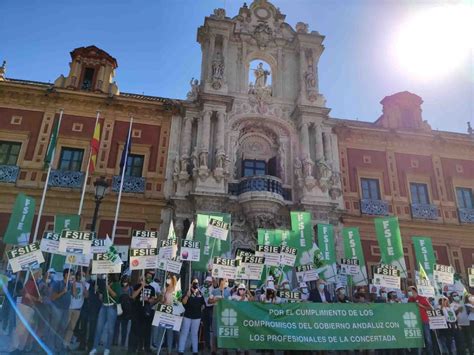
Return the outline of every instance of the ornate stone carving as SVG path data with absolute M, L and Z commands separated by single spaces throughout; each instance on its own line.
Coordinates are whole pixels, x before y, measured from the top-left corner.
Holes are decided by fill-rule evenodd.
M 174 160 L 173 169 L 173 179 L 176 183 L 177 182 L 180 172 L 180 161 L 178 156 L 176 156 Z
M 0 66 L 0 81 L 2 81 L 6 80 L 6 61 L 4 60 L 2 64 L 2 66 Z
M 273 39 L 273 32 L 269 25 L 266 23 L 260 23 L 255 27 L 253 35 L 256 41 L 258 46 L 262 49 L 268 46 L 269 42 Z
M 213 12 L 213 17 L 217 18 L 217 19 L 221 20 L 225 19 L 226 13 L 225 9 L 223 8 L 215 8 Z
M 305 23 L 301 22 L 298 22 L 295 27 L 296 28 L 296 32 L 301 33 L 308 33 L 309 31 L 309 25 Z
M 221 53 L 217 51 L 213 58 L 212 65 L 211 81 L 211 85 L 215 90 L 219 90 L 223 85 L 224 81 L 224 60 Z
M 264 69 L 263 67 L 263 63 L 259 62 L 257 69 L 253 69 L 255 78 L 255 85 L 254 83 L 255 88 L 259 88 L 266 87 L 267 79 L 269 75 L 270 77 L 270 73 L 269 71 Z
M 299 158 L 295 158 L 294 163 L 294 172 L 298 186 L 301 188 L 303 185 L 304 178 L 303 175 L 303 165 L 300 159 Z
M 199 153 L 199 164 L 198 175 L 203 179 L 207 178 L 209 175 L 209 171 L 207 163 L 208 159 L 208 152 L 204 151 Z
M 187 100 L 191 101 L 195 101 L 198 97 L 199 91 L 199 81 L 196 79 L 192 78 L 190 82 L 191 89 L 187 94 Z

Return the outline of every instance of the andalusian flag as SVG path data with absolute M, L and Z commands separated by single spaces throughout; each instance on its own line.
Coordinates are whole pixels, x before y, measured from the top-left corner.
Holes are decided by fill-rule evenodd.
M 59 132 L 60 123 L 60 119 L 58 119 L 54 124 L 51 135 L 50 142 L 49 141 L 47 152 L 44 161 L 44 165 L 45 169 L 49 167 L 53 159 L 55 150 L 56 149 L 56 145 Z
M 99 150 L 100 142 L 100 137 L 101 127 L 99 122 L 97 122 L 97 123 L 94 130 L 93 138 L 92 138 L 90 146 L 91 152 L 89 164 L 89 174 L 93 174 L 95 170 L 97 158 Z

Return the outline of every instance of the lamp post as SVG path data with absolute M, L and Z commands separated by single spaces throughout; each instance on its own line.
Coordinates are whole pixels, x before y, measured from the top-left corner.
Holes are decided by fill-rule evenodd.
M 95 231 L 96 227 L 97 218 L 100 205 L 106 193 L 109 186 L 104 176 L 100 176 L 102 177 L 96 179 L 94 183 L 95 189 L 95 209 L 92 221 L 91 230 L 91 231 Z

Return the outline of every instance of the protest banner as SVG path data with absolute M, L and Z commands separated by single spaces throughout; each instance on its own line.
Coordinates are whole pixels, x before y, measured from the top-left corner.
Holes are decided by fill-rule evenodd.
M 360 272 L 359 260 L 355 259 L 342 258 L 341 261 L 341 274 L 346 275 L 358 275 Z
M 310 212 L 299 212 L 293 211 L 290 212 L 291 226 L 292 229 L 290 235 L 287 245 L 298 250 L 298 254 L 295 262 L 295 266 L 307 265 L 308 264 L 313 263 L 314 252 L 313 245 L 313 227 Z
M 321 223 L 317 225 L 318 244 L 321 254 L 321 260 L 323 260 L 325 265 L 327 266 L 322 274 L 322 278 L 331 283 L 335 283 L 336 276 L 337 272 L 336 257 L 335 249 L 334 230 L 334 226 L 330 224 L 321 224 Z
M 350 276 L 352 284 L 356 286 L 362 286 L 368 284 L 368 279 L 367 270 L 360 237 L 359 228 L 353 227 L 349 227 L 347 228 L 343 228 L 342 232 L 344 248 L 344 258 L 349 259 L 357 259 L 359 262 L 359 273 Z
M 196 218 L 195 240 L 200 242 L 201 248 L 200 260 L 193 263 L 193 271 L 208 271 L 208 268 L 212 266 L 212 261 L 211 257 L 218 256 L 223 257 L 230 256 L 231 244 L 231 229 L 226 240 L 222 240 L 210 237 L 206 232 L 210 218 L 217 219 L 230 224 L 231 218 L 230 214 L 218 213 L 213 213 L 205 214 L 199 213 Z
M 255 255 L 261 257 L 265 258 L 265 265 L 272 266 L 277 266 L 277 268 L 280 264 L 280 250 L 279 246 L 266 245 L 258 244 L 256 250 Z
M 427 237 L 412 237 L 413 244 L 415 252 L 416 262 L 417 265 L 421 265 L 423 269 L 426 273 L 429 278 L 433 280 L 433 267 L 436 262 L 434 251 L 432 244 L 431 238 Z
M 396 289 L 400 289 L 400 284 L 401 280 L 400 276 L 401 274 L 400 270 L 394 268 L 390 268 L 389 265 L 381 265 L 379 266 L 374 266 L 373 271 L 373 284 L 382 287 Z
M 424 347 L 422 325 L 417 304 L 412 303 L 406 304 L 337 304 L 307 303 L 266 304 L 255 302 L 234 302 L 226 300 L 220 300 L 216 305 L 214 320 L 216 324 L 218 348 L 226 348 L 312 351 L 317 350 L 353 350 L 376 349 L 415 348 Z
M 297 253 L 297 249 L 282 244 L 280 247 L 280 264 L 283 265 L 292 267 L 295 265 Z
M 158 231 L 137 230 L 133 230 L 132 232 L 131 249 L 152 249 L 157 248 L 158 244 Z
M 15 248 L 7 252 L 7 257 L 13 273 L 26 270 L 33 268 L 39 267 L 40 264 L 44 262 L 44 258 L 40 248 L 39 241 L 31 244 Z
M 158 258 L 161 259 L 171 259 L 175 257 L 176 257 L 177 247 L 177 240 L 175 239 L 168 239 L 166 240 L 162 240 L 160 243 L 160 247 L 158 253 Z
M 92 241 L 95 237 L 95 232 L 85 231 L 63 230 L 60 236 L 59 246 L 58 251 L 69 254 L 91 254 L 91 249 Z
M 435 297 L 435 290 L 433 286 L 432 285 L 430 280 L 417 278 L 416 281 L 416 285 L 417 291 L 420 296 L 427 297 Z
M 80 226 L 80 215 L 69 215 L 59 214 L 54 216 L 54 233 L 61 234 L 63 230 L 79 230 Z M 64 266 L 66 255 L 67 254 L 59 251 L 59 243 L 58 246 L 58 252 L 51 255 L 50 263 L 50 267 L 54 268 L 56 270 L 62 270 Z
M 92 254 L 66 254 L 65 264 L 72 265 L 82 266 L 85 267 L 89 267 L 91 259 Z
M 60 233 L 49 232 L 45 232 L 42 237 L 41 241 L 40 242 L 40 248 L 42 252 L 48 252 L 46 253 L 65 255 L 64 253 L 58 251 L 59 245 Z
M 277 297 L 279 297 L 283 300 L 290 303 L 297 302 L 301 302 L 302 300 L 302 295 L 300 292 L 292 291 L 278 291 L 277 293 Z
M 434 281 L 438 283 L 450 285 L 454 284 L 454 275 L 455 269 L 451 266 L 444 265 L 438 264 L 434 264 L 433 269 Z
M 180 331 L 182 320 L 183 318 L 177 315 L 173 314 L 173 306 L 161 304 L 157 304 L 156 310 L 153 318 L 152 325 L 158 327 L 164 327 L 172 329 L 176 331 Z
M 243 257 L 244 256 L 253 256 L 255 255 L 255 251 L 251 249 L 245 248 L 237 248 L 235 254 L 235 259 L 237 260 Z
M 23 245 L 28 244 L 30 237 L 32 224 L 35 213 L 35 199 L 26 195 L 23 193 L 19 193 L 16 198 L 6 231 L 3 237 L 4 244 Z
M 115 263 L 109 259 L 109 253 L 94 253 L 92 261 L 92 269 L 91 274 L 102 274 L 121 273 L 121 263 Z
M 106 253 L 108 249 L 109 245 L 108 244 L 107 239 L 93 239 L 92 242 L 91 248 L 91 252 L 92 254 L 101 253 Z M 111 240 L 110 243 L 111 245 Z
M 383 218 L 375 218 L 375 226 L 377 239 L 380 249 L 382 263 L 384 264 L 396 266 L 401 272 L 401 277 L 406 278 L 407 276 L 407 270 L 404 256 L 401 236 L 398 219 L 397 217 L 385 217 Z
M 212 277 L 219 278 L 235 279 L 237 270 L 236 265 L 236 261 L 233 259 L 229 259 L 218 257 L 214 257 L 212 269 Z
M 448 327 L 446 319 L 442 311 L 438 309 L 434 309 L 436 310 L 427 310 L 427 314 L 429 319 L 429 326 L 431 330 L 442 329 L 447 329 Z
M 227 237 L 229 230 L 230 224 L 221 220 L 214 218 L 210 218 L 208 224 L 206 231 L 206 235 L 215 238 L 225 241 Z
M 180 256 L 183 261 L 200 261 L 200 242 L 198 241 L 184 239 L 184 240 L 181 241 Z
M 306 282 L 318 280 L 319 276 L 318 271 L 313 264 L 308 264 L 306 265 L 302 265 L 296 266 L 295 270 L 298 283 L 302 282 Z
M 170 273 L 178 274 L 181 272 L 182 262 L 179 260 L 167 259 L 163 259 L 159 258 L 158 261 L 157 268 L 161 270 L 163 270 Z
M 136 270 L 153 269 L 157 268 L 157 258 L 158 252 L 156 248 L 146 249 L 147 248 L 139 249 L 132 249 L 132 247 L 129 251 L 130 259 L 130 270 Z
M 236 262 L 237 269 L 236 270 L 236 279 L 251 280 L 260 280 L 262 276 L 263 271 L 264 267 L 265 259 L 266 258 L 253 255 L 249 256 L 241 256 Z
M 474 268 L 468 268 L 468 279 L 469 287 L 474 287 Z

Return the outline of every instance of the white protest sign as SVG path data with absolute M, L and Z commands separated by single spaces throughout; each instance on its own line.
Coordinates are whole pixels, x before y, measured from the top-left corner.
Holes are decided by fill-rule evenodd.
M 288 303 L 301 302 L 302 300 L 302 295 L 300 292 L 292 291 L 288 291 L 284 290 L 286 291 L 278 291 L 277 293 L 277 297 L 281 298 L 283 300 L 287 301 Z
M 337 274 L 336 277 L 336 284 L 342 285 L 343 286 L 347 286 L 348 284 L 348 276 L 344 274 Z
M 381 287 L 390 288 L 400 289 L 400 284 L 401 278 L 396 276 L 379 274 L 374 274 L 373 277 L 373 284 Z
M 219 278 L 235 279 L 236 277 L 236 261 L 233 259 L 229 259 L 217 257 L 214 257 L 212 269 L 212 277 Z
M 434 270 L 433 275 L 435 282 L 449 285 L 454 284 L 454 268 L 451 266 L 436 264 L 434 264 Z
M 206 230 L 206 235 L 215 238 L 226 241 L 229 230 L 229 223 L 212 218 L 210 218 L 209 221 L 208 226 Z
M 31 268 L 35 268 L 45 261 L 42 253 L 40 248 L 39 241 L 31 244 L 13 249 L 7 252 L 7 256 L 13 273 L 14 273 Z
M 280 264 L 283 265 L 293 267 L 295 263 L 297 254 L 297 249 L 295 248 L 289 247 L 285 245 L 281 245 L 280 248 Z
M 91 247 L 92 241 L 95 236 L 95 232 L 85 231 L 63 230 L 60 237 L 58 251 L 69 254 L 91 254 Z
M 130 263 L 130 270 L 154 269 L 157 268 L 157 255 L 158 253 L 156 248 L 146 249 L 129 249 Z
M 187 261 L 196 261 L 196 262 L 200 261 L 200 243 L 199 241 L 189 240 L 185 240 L 187 239 L 181 241 L 181 245 L 180 254 L 181 259 Z
M 166 305 L 162 304 L 158 304 L 155 312 L 152 324 L 153 326 L 171 328 L 176 331 L 180 331 L 182 321 L 182 317 L 173 314 L 173 306 Z
M 87 254 L 66 254 L 65 264 L 82 266 L 87 267 L 89 267 L 91 258 L 91 254 L 85 255 Z
M 342 258 L 341 261 L 341 269 L 340 273 L 344 275 L 358 275 L 360 272 L 359 260 L 358 259 L 348 258 Z
M 53 254 L 59 254 L 64 255 L 64 253 L 58 252 L 60 235 L 59 233 L 49 232 L 45 232 L 40 242 L 40 247 L 41 251 Z
M 132 232 L 131 249 L 152 249 L 157 248 L 158 242 L 158 231 L 135 230 Z
M 109 245 L 107 245 L 107 239 L 93 239 L 91 247 L 91 251 L 93 254 L 98 253 L 106 253 L 108 249 Z
M 263 270 L 265 262 L 265 258 L 253 255 L 251 256 L 241 256 L 236 262 L 237 268 L 236 275 L 236 279 L 253 280 L 260 280 Z
M 93 253 L 92 268 L 91 274 L 100 274 L 121 273 L 121 264 L 112 262 L 109 258 L 110 255 L 107 253 L 98 253 L 94 254 Z
M 298 282 L 305 282 L 314 281 L 319 279 L 318 269 L 315 268 L 314 264 L 306 264 L 308 265 L 304 265 L 296 266 L 295 271 L 296 271 L 296 275 Z
M 157 268 L 164 271 L 176 274 L 179 274 L 181 271 L 182 263 L 180 260 L 164 259 L 158 259 L 158 263 Z
M 431 284 L 430 280 L 422 279 L 417 279 L 416 281 L 416 285 L 417 291 L 420 296 L 427 297 L 435 297 L 435 290 L 433 286 Z
M 434 330 L 437 329 L 447 329 L 448 327 L 446 319 L 444 316 L 443 312 L 441 310 L 435 309 L 437 310 L 427 310 L 427 312 L 429 319 L 429 325 L 430 329 Z
M 177 248 L 177 240 L 175 239 L 166 239 L 168 240 L 163 240 L 160 242 L 160 246 L 158 254 L 159 259 L 171 259 L 175 257 L 176 256 Z
M 264 257 L 265 259 L 265 265 L 272 266 L 277 266 L 277 268 L 280 264 L 280 248 L 279 246 L 275 246 L 258 244 L 257 247 L 255 254 L 257 256 Z

